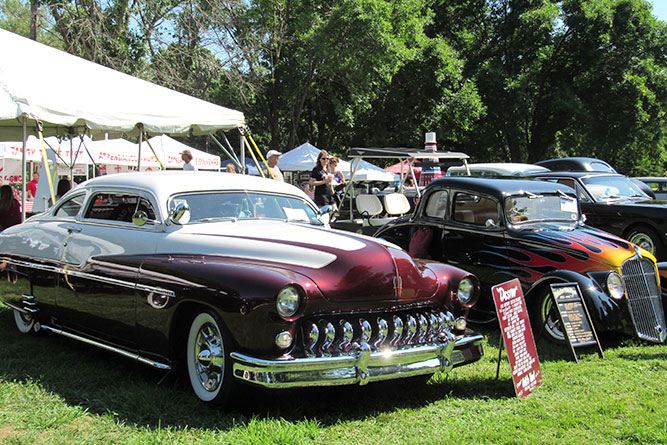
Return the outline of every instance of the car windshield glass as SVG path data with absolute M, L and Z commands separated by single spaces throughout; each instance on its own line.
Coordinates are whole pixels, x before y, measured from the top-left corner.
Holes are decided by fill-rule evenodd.
M 531 194 L 510 197 L 505 200 L 505 210 L 507 221 L 513 225 L 535 222 L 558 221 L 564 221 L 573 222 L 578 220 L 578 209 L 576 199 L 564 195 L 544 194 L 540 195 Z
M 317 212 L 304 200 L 297 197 L 262 193 L 237 192 L 205 192 L 176 195 L 170 199 L 169 206 L 170 211 L 180 203 L 187 204 L 190 210 L 188 219 L 179 221 L 183 223 L 200 223 L 230 219 L 238 220 L 251 219 L 276 219 L 294 222 L 302 222 L 321 225 Z
M 595 176 L 581 179 L 588 191 L 596 201 L 601 202 L 613 201 L 614 200 L 632 198 L 640 198 L 644 199 L 648 197 L 641 189 L 628 178 L 624 176 Z

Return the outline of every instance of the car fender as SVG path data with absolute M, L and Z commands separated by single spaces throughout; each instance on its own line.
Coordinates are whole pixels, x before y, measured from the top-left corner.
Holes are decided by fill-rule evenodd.
M 577 283 L 596 330 L 600 331 L 615 330 L 625 330 L 626 320 L 630 319 L 624 300 L 615 300 L 604 291 L 595 280 L 588 276 L 577 272 L 566 270 L 557 270 L 546 274 L 536 281 L 525 294 L 525 299 L 529 307 L 535 299 L 552 284 L 557 283 Z

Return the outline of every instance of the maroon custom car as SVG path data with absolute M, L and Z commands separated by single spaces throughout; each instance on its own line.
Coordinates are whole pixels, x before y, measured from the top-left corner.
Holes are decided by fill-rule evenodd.
M 223 403 L 239 382 L 271 388 L 353 384 L 431 374 L 476 361 L 482 354 L 482 336 L 466 328 L 466 314 L 478 298 L 479 284 L 475 276 L 460 269 L 435 262 L 415 260 L 392 244 L 329 229 L 314 205 L 299 189 L 279 182 L 238 175 L 178 171 L 174 172 L 121 174 L 95 178 L 70 191 L 52 209 L 0 234 L 0 267 L 3 272 L 2 301 L 13 310 L 17 327 L 26 334 L 41 330 L 89 343 L 165 370 L 182 364 L 197 396 L 204 402 Z

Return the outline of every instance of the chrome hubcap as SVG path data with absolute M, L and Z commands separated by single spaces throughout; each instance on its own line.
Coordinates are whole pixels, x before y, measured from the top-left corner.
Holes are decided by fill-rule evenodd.
M 636 233 L 628 240 L 631 242 L 639 246 L 653 254 L 655 254 L 655 247 L 653 241 L 650 236 L 644 233 Z
M 541 319 L 544 324 L 544 328 L 552 338 L 559 340 L 565 340 L 561 321 L 558 315 L 553 298 L 550 295 L 543 299 L 541 306 Z
M 217 390 L 222 381 L 224 370 L 224 350 L 222 346 L 222 339 L 217 327 L 210 323 L 205 323 L 199 330 L 197 334 L 194 353 L 195 357 L 195 366 L 198 378 L 203 388 L 207 391 L 211 392 Z

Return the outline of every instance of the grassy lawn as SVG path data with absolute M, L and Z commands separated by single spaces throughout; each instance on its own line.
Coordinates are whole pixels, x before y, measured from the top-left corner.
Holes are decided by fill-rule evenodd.
M 11 311 L 1 307 L 0 312 L 0 443 L 324 443 L 600 443 L 667 443 L 667 348 L 630 340 L 603 339 L 606 358 L 601 360 L 594 351 L 580 353 L 580 363 L 574 363 L 567 350 L 538 342 L 544 385 L 525 400 L 515 399 L 507 358 L 503 356 L 499 381 L 495 379 L 498 337 L 498 330 L 479 329 L 489 337 L 482 361 L 453 371 L 448 375 L 436 375 L 426 384 L 415 381 L 384 382 L 363 387 L 321 388 L 275 392 L 249 390 L 235 410 L 222 411 L 206 408 L 193 396 L 185 378 L 167 374 L 95 348 L 53 335 L 21 336 L 15 328 Z

